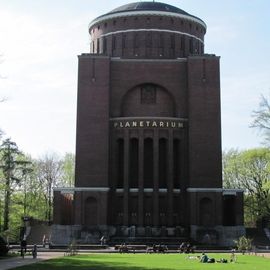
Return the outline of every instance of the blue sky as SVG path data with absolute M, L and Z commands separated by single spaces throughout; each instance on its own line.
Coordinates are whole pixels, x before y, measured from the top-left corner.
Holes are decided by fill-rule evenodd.
M 75 152 L 76 103 L 77 81 L 77 55 L 89 51 L 88 23 L 94 18 L 128 2 L 124 0 L 120 1 L 60 0 L 55 1 L 45 0 L 0 0 L 0 53 L 1 57 L 0 74 L 4 78 L 0 80 L 0 97 L 7 97 L 6 101 L 0 104 L 0 127 L 5 131 L 6 135 L 14 140 L 22 150 L 36 157 L 48 151 L 52 151 L 60 153 Z M 270 92 L 270 19 L 269 15 L 270 1 L 264 0 L 225 0 L 219 1 L 209 0 L 201 1 L 193 0 L 169 1 L 165 2 L 176 6 L 204 20 L 207 25 L 205 44 L 206 52 L 221 56 L 221 94 L 222 116 L 222 141 L 223 149 L 235 148 L 244 149 L 260 146 L 262 139 L 255 130 L 249 128 L 252 110 L 257 109 L 261 93 L 268 96 Z

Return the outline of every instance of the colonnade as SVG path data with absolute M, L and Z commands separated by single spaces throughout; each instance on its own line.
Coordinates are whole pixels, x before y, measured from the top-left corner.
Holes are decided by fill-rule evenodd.
M 140 129 L 135 133 L 129 129 L 124 129 L 119 137 L 115 135 L 113 145 L 113 187 L 115 191 L 114 218 L 115 222 L 119 224 L 145 226 L 174 226 L 179 222 L 180 188 L 183 159 L 183 153 L 179 136 L 175 136 L 174 129 L 165 130 L 153 129 L 146 130 Z

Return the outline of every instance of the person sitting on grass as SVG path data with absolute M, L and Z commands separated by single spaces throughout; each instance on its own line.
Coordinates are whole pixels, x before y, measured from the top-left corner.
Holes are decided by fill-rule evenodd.
M 200 259 L 200 262 L 203 263 L 207 263 L 208 261 L 208 256 L 204 253 L 202 253 L 202 255 Z
M 204 253 L 202 253 L 202 255 L 200 259 L 200 262 L 205 263 L 215 263 L 215 259 L 214 258 L 210 258 Z

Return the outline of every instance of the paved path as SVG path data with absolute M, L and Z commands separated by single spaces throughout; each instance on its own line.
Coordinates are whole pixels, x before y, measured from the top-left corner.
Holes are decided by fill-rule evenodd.
M 54 258 L 61 257 L 64 255 L 64 252 L 39 252 L 38 255 L 37 259 L 33 259 L 32 256 L 25 256 L 25 258 L 17 257 L 5 259 L 1 259 L 0 262 L 0 269 L 3 270 L 12 269 L 16 267 L 27 265 L 42 261 L 47 260 Z
M 270 258 L 270 253 L 269 252 L 267 253 L 257 253 L 257 256 L 260 256 Z M 254 255 L 256 254 L 251 254 Z

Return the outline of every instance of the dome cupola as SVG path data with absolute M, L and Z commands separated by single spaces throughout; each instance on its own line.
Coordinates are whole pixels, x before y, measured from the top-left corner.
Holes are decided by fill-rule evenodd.
M 112 57 L 131 58 L 177 58 L 186 57 L 189 55 L 203 54 L 204 50 L 204 37 L 206 30 L 206 24 L 199 18 L 190 14 L 183 10 L 174 6 L 165 3 L 148 1 L 150 2 L 135 2 L 121 6 L 93 20 L 89 25 L 89 31 L 91 38 L 91 46 L 90 51 L 91 53 L 108 55 Z

